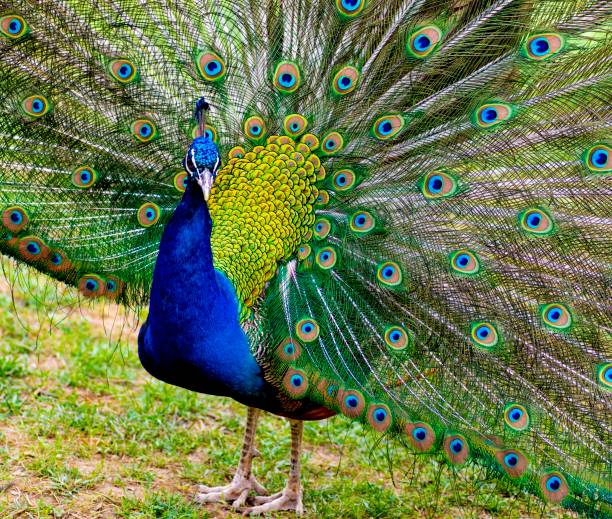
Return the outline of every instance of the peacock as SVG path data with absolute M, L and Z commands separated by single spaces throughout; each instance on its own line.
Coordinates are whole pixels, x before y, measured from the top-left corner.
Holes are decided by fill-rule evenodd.
M 253 515 L 286 509 L 303 512 L 300 466 L 303 422 L 341 414 L 423 456 L 429 453 L 457 469 L 472 463 L 542 499 L 594 517 L 612 516 L 611 472 L 612 302 L 612 235 L 610 6 L 600 0 L 106 0 L 0 0 L 0 252 L 80 291 L 83 301 L 104 297 L 133 309 L 149 306 L 137 342 L 142 367 L 159 380 L 197 392 L 231 397 L 249 408 L 239 466 L 229 486 L 199 488 L 195 498 L 201 503 L 227 501 Z M 286 488 L 270 496 L 252 474 L 257 422 L 262 411 L 285 417 L 291 422 L 291 463 Z

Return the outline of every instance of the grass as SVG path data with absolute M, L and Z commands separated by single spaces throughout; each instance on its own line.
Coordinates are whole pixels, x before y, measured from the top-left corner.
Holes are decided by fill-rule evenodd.
M 76 304 L 73 293 L 58 294 L 44 283 L 27 291 L 17 286 L 12 292 L 0 281 L 0 518 L 163 518 L 170 519 L 240 517 L 226 505 L 199 506 L 191 500 L 197 483 L 224 484 L 230 480 L 239 456 L 246 409 L 232 400 L 196 394 L 158 382 L 141 369 L 136 352 L 136 325 L 124 328 L 118 341 L 119 323 L 135 319 L 112 305 L 83 308 Z M 570 513 L 546 506 L 536 499 L 491 482 L 481 470 L 473 466 L 454 472 L 437 460 L 409 453 L 393 445 L 379 445 L 376 438 L 358 424 L 338 417 L 306 425 L 303 477 L 307 518 L 464 518 L 575 517 Z M 289 427 L 283 420 L 267 414 L 258 429 L 258 447 L 263 456 L 255 460 L 255 475 L 270 490 L 281 489 L 288 471 Z M 46 316 L 58 301 L 60 310 L 53 313 L 53 327 Z M 35 300 L 52 300 L 46 309 L 31 302 Z

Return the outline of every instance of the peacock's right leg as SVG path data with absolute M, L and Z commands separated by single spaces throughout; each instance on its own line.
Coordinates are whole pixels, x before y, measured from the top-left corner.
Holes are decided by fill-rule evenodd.
M 260 414 L 260 409 L 249 408 L 248 412 L 246 430 L 240 459 L 237 470 L 232 481 L 229 485 L 216 487 L 199 486 L 195 499 L 201 503 L 218 502 L 225 501 L 232 502 L 233 507 L 238 508 L 244 505 L 251 491 L 253 491 L 258 495 L 267 495 L 267 491 L 255 478 L 252 473 L 252 461 L 257 452 L 255 449 L 255 435 L 257 424 Z

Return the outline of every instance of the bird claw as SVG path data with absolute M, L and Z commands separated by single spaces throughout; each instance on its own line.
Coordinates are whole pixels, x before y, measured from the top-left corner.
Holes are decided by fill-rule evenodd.
M 251 491 L 253 491 L 261 497 L 264 497 L 267 493 L 266 489 L 257 481 L 253 475 L 247 476 L 236 474 L 232 482 L 228 485 L 224 486 L 210 487 L 203 485 L 198 485 L 198 492 L 195 497 L 195 500 L 200 503 L 223 502 L 231 502 L 234 508 L 239 508 L 245 505 Z
M 242 515 L 258 515 L 276 511 L 293 511 L 298 515 L 304 515 L 304 510 L 301 492 L 296 492 L 286 488 L 281 492 L 268 496 L 256 496 L 253 501 L 258 505 L 246 509 Z

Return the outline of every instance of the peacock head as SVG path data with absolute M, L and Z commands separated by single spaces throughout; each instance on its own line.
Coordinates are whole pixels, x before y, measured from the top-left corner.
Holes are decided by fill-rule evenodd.
M 196 181 L 200 186 L 204 195 L 205 200 L 208 201 L 211 189 L 221 163 L 220 156 L 218 149 L 212 138 L 205 132 L 206 126 L 206 115 L 211 108 L 204 98 L 200 98 L 196 103 L 195 108 L 194 117 L 199 127 L 202 136 L 195 138 L 191 144 L 183 161 L 183 165 L 188 174 L 191 179 Z
M 183 165 L 190 178 L 195 181 L 200 185 L 206 201 L 208 201 L 213 183 L 217 175 L 221 162 L 220 156 L 216 145 L 210 137 L 206 136 L 201 137 L 197 137 L 191 144 L 183 161 Z

